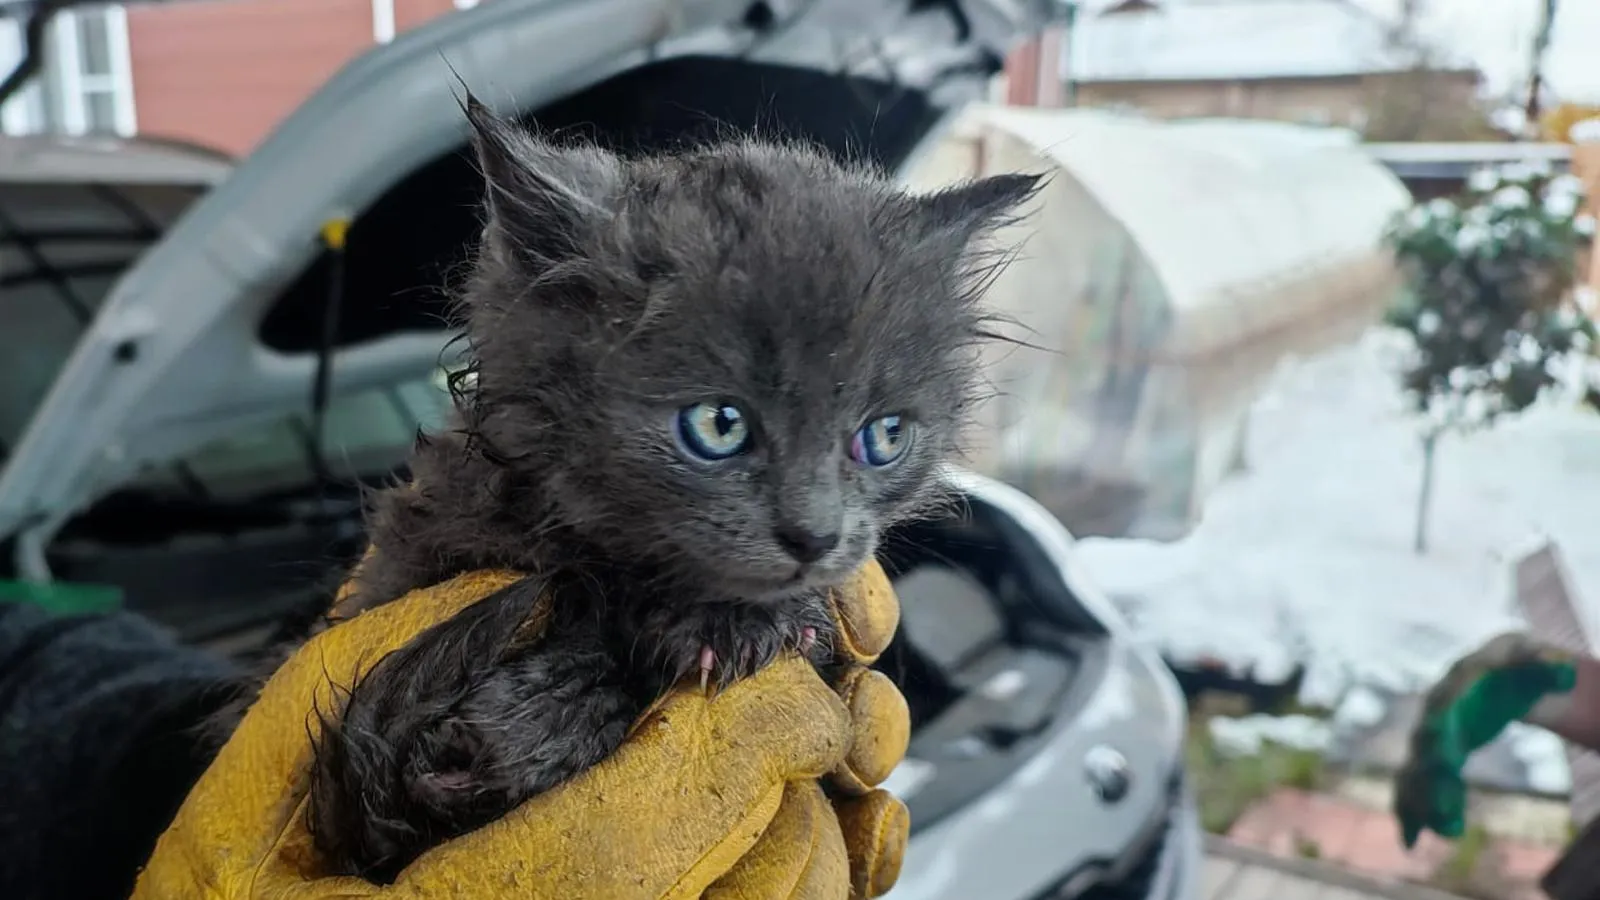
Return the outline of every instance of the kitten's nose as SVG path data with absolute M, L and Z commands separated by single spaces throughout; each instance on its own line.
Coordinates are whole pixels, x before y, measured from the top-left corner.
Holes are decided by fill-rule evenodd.
M 819 534 L 803 527 L 781 525 L 774 529 L 775 540 L 795 559 L 802 564 L 814 563 L 819 560 L 839 544 L 840 536 L 837 531 Z

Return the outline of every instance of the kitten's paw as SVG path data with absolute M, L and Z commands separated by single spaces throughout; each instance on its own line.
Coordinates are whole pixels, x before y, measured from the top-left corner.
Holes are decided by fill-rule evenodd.
M 703 645 L 700 650 L 699 659 L 700 687 L 702 691 L 706 691 L 718 667 L 719 660 L 716 651 L 709 645 Z M 745 644 L 740 651 L 738 663 L 734 668 L 733 679 L 718 678 L 719 685 L 728 680 L 733 680 L 750 675 L 761 667 L 755 663 L 757 650 L 755 644 Z M 817 629 L 813 626 L 804 626 L 800 630 L 793 647 L 801 656 L 809 658 L 817 642 Z M 822 660 L 814 660 L 814 664 L 821 664 Z
M 816 609 L 774 610 L 763 607 L 707 604 L 650 624 L 640 645 L 653 657 L 649 669 L 662 673 L 666 682 L 662 688 L 689 678 L 697 681 L 703 691 L 722 689 L 760 670 L 785 652 L 795 652 L 820 666 L 828 660 L 832 644 L 831 623 L 820 606 Z
M 737 663 L 732 665 L 731 676 L 719 680 L 722 685 L 751 675 L 774 660 L 779 653 L 792 651 L 816 665 L 822 665 L 826 660 L 819 654 L 815 654 L 818 644 L 818 627 L 813 624 L 779 628 L 775 635 L 767 635 L 768 640 L 752 639 L 742 644 L 738 656 Z M 702 688 L 706 687 L 707 677 L 716 667 L 716 653 L 710 646 L 702 647 L 701 667 L 702 671 Z M 778 649 L 775 653 L 769 649 L 775 644 Z

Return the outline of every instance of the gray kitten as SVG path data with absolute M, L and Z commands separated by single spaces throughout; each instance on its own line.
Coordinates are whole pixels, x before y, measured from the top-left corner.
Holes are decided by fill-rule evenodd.
M 825 594 L 871 558 L 886 527 L 939 502 L 935 467 L 950 456 L 978 384 L 975 344 L 986 335 L 977 297 L 1000 258 L 980 246 L 1037 188 L 1035 176 L 1001 175 L 927 196 L 907 195 L 881 176 L 797 146 L 741 141 L 629 161 L 592 147 L 557 147 L 498 119 L 469 97 L 467 110 L 488 192 L 486 229 L 463 299 L 472 368 L 456 385 L 459 431 L 418 440 L 412 483 L 376 494 L 370 529 L 376 556 L 358 571 L 346 615 L 473 569 L 509 568 L 530 574 L 387 657 L 352 690 L 341 718 L 328 722 L 313 772 L 310 827 L 333 869 L 386 881 L 426 848 L 487 822 L 607 756 L 643 708 L 684 677 L 724 685 L 795 649 L 826 669 L 832 658 Z M 541 594 L 553 597 L 551 616 L 537 642 L 519 632 Z

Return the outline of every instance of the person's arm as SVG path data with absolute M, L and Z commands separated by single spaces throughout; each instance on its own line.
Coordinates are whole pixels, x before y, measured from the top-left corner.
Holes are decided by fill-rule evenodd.
M 0 897 L 123 898 L 131 892 L 138 869 L 209 760 L 210 750 L 197 734 L 197 727 L 226 700 L 237 673 L 225 660 L 176 642 L 169 634 L 134 614 L 59 617 L 25 604 L 0 603 Z
M 1576 677 L 1572 692 L 1546 695 L 1525 718 L 1526 722 L 1546 729 L 1573 743 L 1600 752 L 1600 660 L 1586 656 L 1575 661 Z

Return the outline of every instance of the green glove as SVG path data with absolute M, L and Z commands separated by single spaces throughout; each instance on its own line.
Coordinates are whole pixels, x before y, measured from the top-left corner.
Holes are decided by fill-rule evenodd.
M 1536 642 L 1524 634 L 1508 634 L 1497 637 L 1457 662 L 1426 695 L 1422 719 L 1411 737 L 1408 757 L 1396 776 L 1394 807 L 1406 848 L 1413 847 L 1424 828 L 1450 839 L 1464 833 L 1467 791 L 1461 771 L 1472 753 L 1498 736 L 1509 723 L 1523 719 L 1547 694 L 1571 692 L 1577 680 L 1574 655 Z

